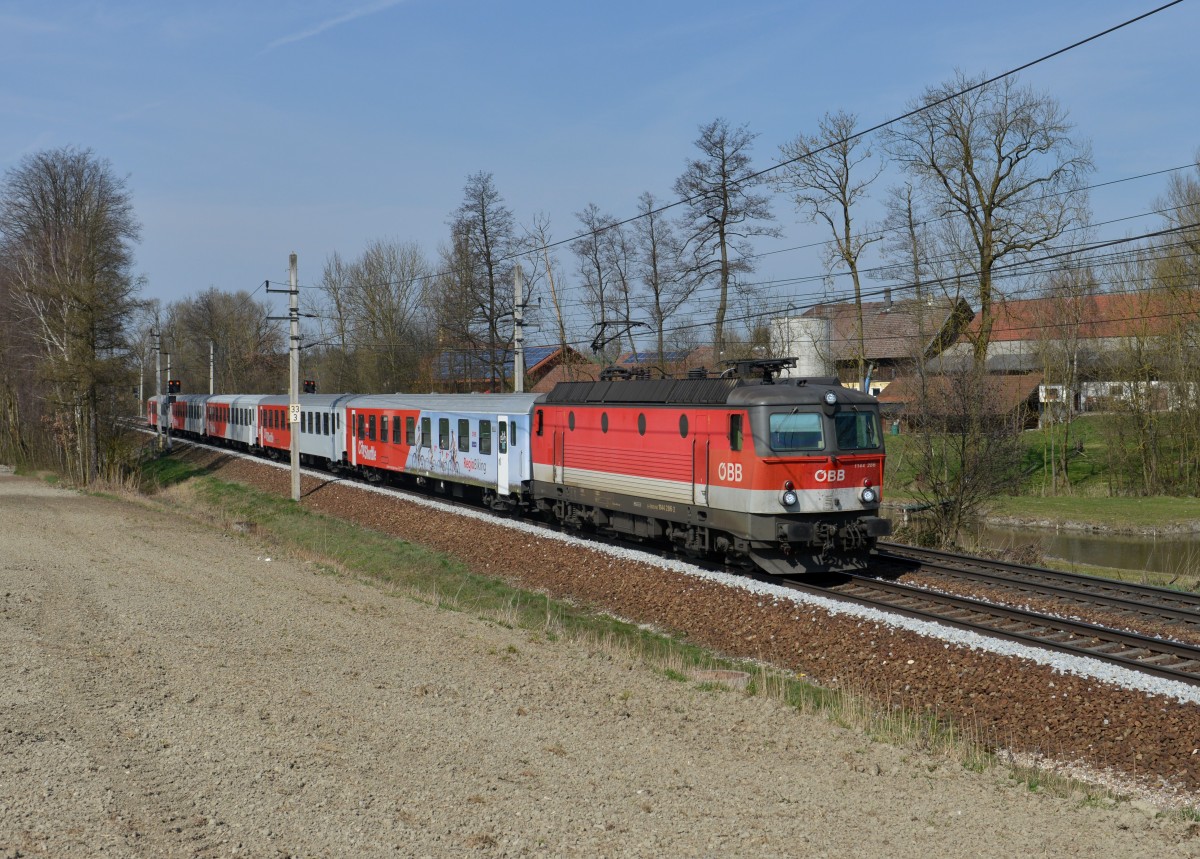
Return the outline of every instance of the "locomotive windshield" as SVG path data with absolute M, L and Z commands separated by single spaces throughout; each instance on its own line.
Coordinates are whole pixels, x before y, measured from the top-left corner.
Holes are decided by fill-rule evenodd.
M 824 448 L 824 437 L 821 414 L 813 412 L 807 413 L 774 413 L 770 415 L 770 446 L 775 452 L 820 450 Z
M 874 412 L 844 412 L 834 414 L 834 422 L 838 447 L 841 450 L 877 450 L 881 445 L 878 417 Z

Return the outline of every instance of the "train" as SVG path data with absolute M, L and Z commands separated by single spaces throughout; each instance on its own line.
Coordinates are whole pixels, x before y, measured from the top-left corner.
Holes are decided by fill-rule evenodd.
M 278 459 L 288 455 L 295 432 L 302 464 L 474 502 L 502 514 L 536 517 L 570 528 L 674 547 L 680 553 L 783 576 L 864 569 L 878 538 L 891 534 L 890 521 L 881 516 L 885 451 L 877 400 L 830 377 L 784 378 L 780 373 L 791 358 L 741 362 L 723 375 L 675 379 L 603 378 L 599 381 L 561 382 L 546 394 L 301 394 L 294 421 L 287 396 L 244 394 L 150 396 L 145 407 L 149 426 Z

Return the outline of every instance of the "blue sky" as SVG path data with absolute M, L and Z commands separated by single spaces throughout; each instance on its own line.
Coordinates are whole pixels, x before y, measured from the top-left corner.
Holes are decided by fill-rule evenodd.
M 128 179 L 143 230 L 136 270 L 147 278 L 146 296 L 172 301 L 212 287 L 251 290 L 265 279 L 285 280 L 288 253 L 299 253 L 301 282 L 314 283 L 329 253 L 353 257 L 373 239 L 415 240 L 433 260 L 468 174 L 488 170 L 520 223 L 548 213 L 557 239 L 575 233 L 575 213 L 591 202 L 619 217 L 629 217 L 642 190 L 668 200 L 701 125 L 720 115 L 757 133 L 755 166 L 775 161 L 779 146 L 834 109 L 856 113 L 864 126 L 895 116 L 926 87 L 947 81 L 957 68 L 971 75 L 1009 69 L 1158 6 L 1159 2 L 881 2 L 727 2 L 658 0 L 590 2 L 487 2 L 480 0 L 301 0 L 297 2 L 0 1 L 0 170 L 10 170 L 28 153 L 69 144 L 90 148 Z M 1200 146 L 1200 100 L 1197 95 L 1200 2 L 1191 0 L 1026 72 L 1021 80 L 1057 97 L 1093 148 L 1097 183 L 1190 163 Z M 1091 201 L 1097 221 L 1146 212 L 1165 187 L 1165 176 L 1097 190 Z M 820 275 L 819 257 L 812 249 L 778 252 L 762 260 L 759 279 Z M 774 212 L 785 237 L 761 249 L 793 248 L 826 238 L 818 227 L 799 221 L 787 201 L 777 198 Z M 1155 228 L 1149 218 L 1100 229 L 1104 238 Z M 790 288 L 799 302 L 820 286 Z

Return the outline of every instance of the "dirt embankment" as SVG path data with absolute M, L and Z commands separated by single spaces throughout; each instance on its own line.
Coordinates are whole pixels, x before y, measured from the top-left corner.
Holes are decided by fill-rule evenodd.
M 1200 836 L 1183 821 L 1159 817 L 1144 806 L 1107 807 L 1034 795 L 996 772 L 978 773 L 865 738 L 765 700 L 669 681 L 624 661 L 568 643 L 551 644 L 476 618 L 443 611 L 267 554 L 250 539 L 230 537 L 138 505 L 74 495 L 19 478 L 0 476 L 0 712 L 0 856 L 152 856 L 635 855 L 692 856 L 891 855 L 1021 855 L 1200 856 Z

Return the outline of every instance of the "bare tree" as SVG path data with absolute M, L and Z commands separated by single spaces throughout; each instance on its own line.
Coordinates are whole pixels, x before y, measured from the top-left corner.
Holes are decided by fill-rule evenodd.
M 638 217 L 633 223 L 636 257 L 635 272 L 644 287 L 641 300 L 641 308 L 651 319 L 656 334 L 658 366 L 664 370 L 665 336 L 666 321 L 676 314 L 692 294 L 692 283 L 682 275 L 679 238 L 670 220 L 657 209 L 661 206 L 650 192 L 645 192 L 639 197 L 637 207 Z
M 214 359 L 214 385 L 216 392 L 249 391 L 273 392 L 286 390 L 287 380 L 286 342 L 281 321 L 268 319 L 271 311 L 269 303 L 254 300 L 249 292 L 242 290 L 231 293 L 211 287 L 195 297 L 174 302 L 165 308 L 162 324 L 163 344 L 172 354 L 172 375 L 183 383 L 185 392 L 198 393 L 207 392 L 211 353 Z
M 556 342 L 559 347 L 566 379 L 571 380 L 573 376 L 573 363 L 568 356 L 568 330 L 563 307 L 565 278 L 558 260 L 551 248 L 553 241 L 549 216 L 540 213 L 534 217 L 532 226 L 527 230 L 525 241 L 530 268 L 528 302 L 532 303 L 532 297 L 539 282 L 544 279 L 550 297 L 552 310 L 554 314 Z
M 785 164 L 772 180 L 775 186 L 792 197 L 798 210 L 812 221 L 825 223 L 832 235 L 832 242 L 826 246 L 825 259 L 829 268 L 844 268 L 851 275 L 856 311 L 856 350 L 857 377 L 861 390 L 867 391 L 868 378 L 862 304 L 862 293 L 858 262 L 865 248 L 883 238 L 881 233 L 859 228 L 854 219 L 857 205 L 883 169 L 883 164 L 871 164 L 872 153 L 856 133 L 857 116 L 843 112 L 823 116 L 814 135 L 800 135 L 780 147 Z
M 329 370 L 327 380 L 328 388 L 335 391 L 359 391 L 357 374 L 352 362 L 352 327 L 350 287 L 351 267 L 336 250 L 327 260 L 323 268 L 320 286 L 323 296 L 318 325 L 319 337 L 318 356 L 325 358 L 321 362 Z
M 620 327 L 626 323 L 619 299 L 620 287 L 620 275 L 615 268 L 617 257 L 613 249 L 617 231 L 616 220 L 612 215 L 602 213 L 596 204 L 590 203 L 575 215 L 583 231 L 581 237 L 571 243 L 571 248 L 577 259 L 577 270 L 585 292 L 585 302 L 590 310 L 598 352 L 608 361 L 614 357 L 608 346 L 615 330 L 618 338 L 623 331 Z
M 108 464 L 109 441 L 119 433 L 116 391 L 131 381 L 126 351 L 127 326 L 137 308 L 139 283 L 132 274 L 134 245 L 141 236 L 126 179 L 116 176 L 109 162 L 95 157 L 91 151 L 68 147 L 32 154 L 7 173 L 0 198 L 0 250 L 10 299 L 22 325 L 32 338 L 40 391 L 70 474 L 83 482 L 94 480 Z
M 1081 180 L 1093 169 L 1089 147 L 1071 138 L 1072 126 L 1056 100 L 1019 84 L 1011 77 L 990 83 L 958 73 L 954 80 L 929 89 L 911 106 L 919 110 L 885 133 L 888 152 L 915 178 L 931 212 L 946 219 L 947 235 L 953 237 L 976 287 L 974 302 L 981 320 L 973 344 L 974 360 L 981 366 L 985 363 L 994 319 L 993 304 L 997 297 L 993 275 L 999 264 L 1017 262 L 1044 248 L 1084 218 L 1085 199 Z
M 514 218 L 495 186 L 492 173 L 479 172 L 470 176 L 464 189 L 463 200 L 450 221 L 451 236 L 449 277 L 442 280 L 444 288 L 459 294 L 448 298 L 450 304 L 471 307 L 471 313 L 457 320 L 444 320 L 455 324 L 452 333 L 462 346 L 485 344 L 491 386 L 494 391 L 505 385 L 502 346 L 507 340 L 500 334 L 500 320 L 511 315 L 513 291 L 511 287 L 516 238 Z
M 768 196 L 754 192 L 763 180 L 752 176 L 750 150 L 754 137 L 745 126 L 732 129 L 726 119 L 718 118 L 701 127 L 695 143 L 702 156 L 689 162 L 684 172 L 674 183 L 674 192 L 686 200 L 686 210 L 681 227 L 688 272 L 697 284 L 716 281 L 719 296 L 714 321 L 714 351 L 718 361 L 725 347 L 725 320 L 729 304 L 729 289 L 738 286 L 737 275 L 753 271 L 749 238 L 757 236 L 778 236 L 778 231 L 764 223 L 773 219 Z
M 436 316 L 429 303 L 441 297 L 430 285 L 433 279 L 432 268 L 416 243 L 385 240 L 371 241 L 357 259 L 347 263 L 336 253 L 327 261 L 321 283 L 324 313 L 320 342 L 326 344 L 316 363 L 327 368 L 336 390 L 374 391 L 411 389 L 418 382 L 427 359 L 436 345 L 429 331 L 436 328 Z

